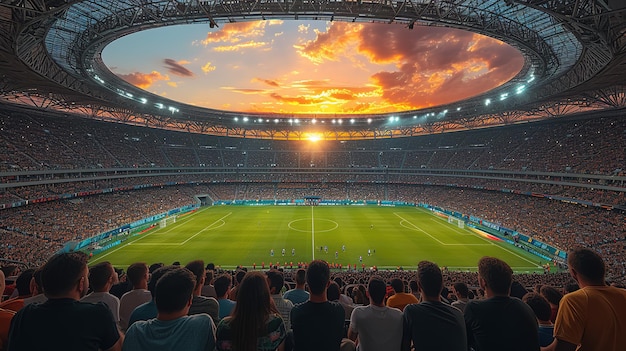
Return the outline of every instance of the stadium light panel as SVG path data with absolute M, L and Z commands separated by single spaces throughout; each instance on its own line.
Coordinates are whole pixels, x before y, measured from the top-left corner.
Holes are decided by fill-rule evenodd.
M 368 118 L 367 121 L 368 124 L 371 124 L 372 123 L 372 119 L 370 118 Z
M 316 124 L 317 120 L 316 122 L 316 119 L 312 119 L 311 122 L 312 124 Z
M 142 104 L 146 104 L 148 100 L 145 98 L 141 98 L 140 101 Z
M 238 117 L 234 117 L 234 121 L 237 122 L 238 122 L 239 118 Z
M 486 106 L 490 105 L 491 101 L 490 99 L 486 99 L 485 102 L 485 106 Z
M 344 122 L 343 121 L 342 119 L 339 119 L 338 122 L 340 125 Z
M 351 120 L 350 118 L 350 123 L 353 124 L 355 123 L 355 119 L 353 117 Z
M 457 107 L 456 111 L 460 111 L 461 109 L 461 107 Z
M 246 117 L 244 117 L 243 120 L 243 122 L 248 122 L 248 118 Z

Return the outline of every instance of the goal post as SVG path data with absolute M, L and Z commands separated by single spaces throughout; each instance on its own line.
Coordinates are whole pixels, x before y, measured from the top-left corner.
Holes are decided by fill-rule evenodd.
M 159 222 L 159 226 L 160 228 L 164 228 L 176 222 L 176 216 L 171 216 L 161 219 Z
M 459 228 L 463 229 L 465 226 L 465 222 L 461 219 L 457 218 L 453 216 L 448 216 L 448 223 L 452 224 L 456 223 L 458 227 Z

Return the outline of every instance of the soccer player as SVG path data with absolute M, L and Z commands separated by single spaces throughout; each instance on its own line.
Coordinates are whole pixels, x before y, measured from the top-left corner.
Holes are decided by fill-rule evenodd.
M 274 251 L 272 248 L 270 251 L 270 256 L 274 257 L 272 256 L 274 256 Z
M 292 248 L 291 252 L 292 256 L 295 256 L 295 251 L 296 253 L 295 248 Z

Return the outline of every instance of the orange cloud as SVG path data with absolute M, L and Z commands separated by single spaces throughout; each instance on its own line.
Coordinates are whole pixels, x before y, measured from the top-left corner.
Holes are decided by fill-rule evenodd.
M 214 43 L 239 43 L 245 38 L 251 38 L 262 37 L 265 33 L 265 27 L 268 25 L 274 25 L 283 23 L 279 20 L 271 20 L 269 21 L 239 22 L 226 24 L 220 29 L 214 32 L 209 32 L 206 38 L 199 43 L 203 44 L 205 46 Z
M 357 25 L 349 23 L 337 22 L 332 22 L 326 32 L 322 32 L 316 31 L 316 39 L 307 42 L 302 45 L 294 45 L 298 53 L 312 62 L 319 64 L 327 60 L 336 61 L 340 57 L 347 52 L 347 48 L 354 44 L 356 39 L 360 38 L 359 34 L 362 30 L 363 26 L 359 24 Z
M 158 81 L 169 81 L 169 76 L 164 75 L 157 71 L 153 71 L 147 74 L 139 72 L 136 72 L 128 74 L 118 74 L 118 77 L 140 88 L 145 89 L 149 88 L 153 84 Z
M 219 46 L 212 49 L 217 52 L 238 51 L 243 49 L 258 48 L 269 46 L 267 42 L 261 42 L 247 41 L 249 42 L 234 45 L 224 46 Z
M 217 67 L 213 66 L 211 62 L 207 62 L 206 64 L 201 67 L 201 70 L 206 74 L 207 74 L 215 70 L 217 69 L 215 68 Z
M 263 79 L 259 78 L 253 78 L 252 81 L 255 82 L 260 82 L 268 85 L 274 87 L 278 87 L 280 86 L 278 82 L 274 80 Z

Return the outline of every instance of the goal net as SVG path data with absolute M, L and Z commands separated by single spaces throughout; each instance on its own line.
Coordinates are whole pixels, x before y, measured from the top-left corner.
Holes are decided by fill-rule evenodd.
M 464 221 L 458 218 L 452 216 L 448 216 L 448 223 L 455 224 L 453 223 L 457 223 L 457 226 L 462 229 L 465 227 L 464 222 Z
M 159 221 L 159 226 L 160 228 L 164 228 L 171 224 L 176 222 L 176 216 L 169 216 L 171 217 L 167 217 Z

